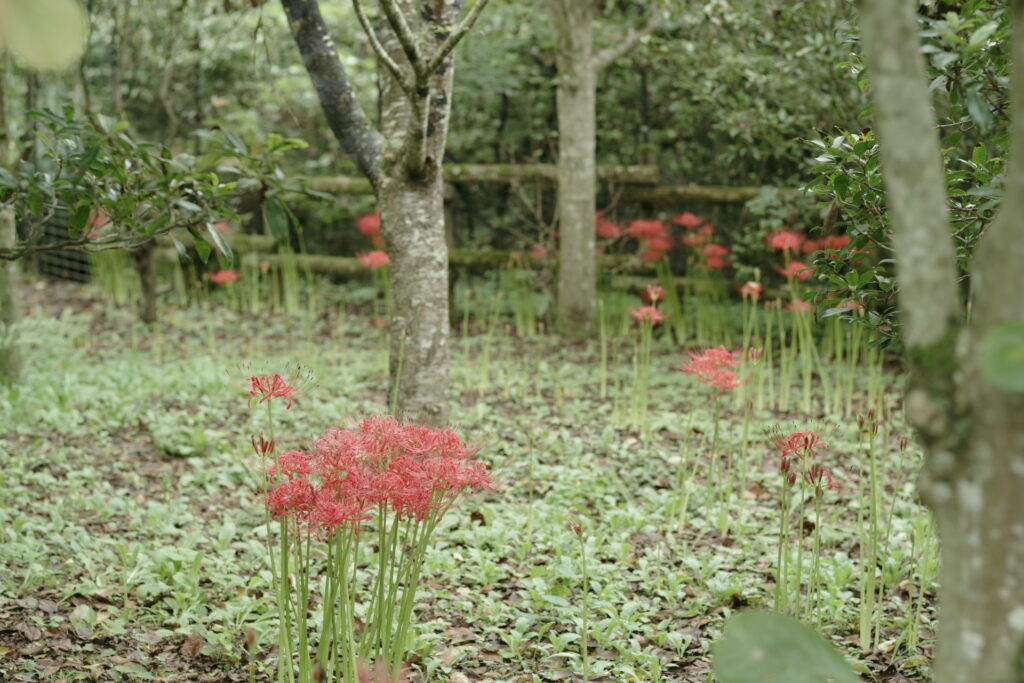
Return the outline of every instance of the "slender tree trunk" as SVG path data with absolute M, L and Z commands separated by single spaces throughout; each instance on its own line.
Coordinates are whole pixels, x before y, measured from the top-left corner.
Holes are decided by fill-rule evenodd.
M 15 290 L 18 281 L 17 262 L 13 260 L 0 261 L 0 382 L 14 382 L 19 378 L 21 369 L 21 358 L 16 344 L 17 340 L 13 327 L 18 320 L 17 299 Z M 8 206 L 0 206 L 0 248 L 13 248 L 16 243 L 16 224 L 14 210 Z
M 1024 679 L 1024 424 L 1024 394 L 1000 389 L 979 369 L 986 341 L 994 329 L 1007 322 L 1024 322 L 1020 263 L 1024 262 L 1024 72 L 1024 0 L 1010 0 L 1014 21 L 1010 160 L 999 215 L 980 240 L 972 266 L 973 311 L 968 322 L 960 302 L 938 142 L 918 36 L 914 0 L 862 0 L 862 38 L 869 71 L 898 264 L 900 299 L 911 379 L 906 399 L 907 420 L 915 427 L 927 453 L 919 484 L 922 497 L 935 513 L 941 545 L 938 646 L 933 674 L 936 683 L 1018 683 Z
M 592 0 L 547 0 L 554 33 L 558 73 L 557 106 L 559 136 L 558 159 L 558 227 L 560 232 L 557 301 L 557 330 L 563 336 L 590 337 L 596 329 L 596 301 L 597 293 L 594 218 L 596 197 L 596 125 L 595 121 L 596 71 L 593 63 Z
M 148 324 L 156 323 L 157 317 L 157 307 L 155 257 L 156 244 L 154 240 L 143 244 L 131 252 L 135 263 L 135 267 L 140 277 L 141 290 L 139 304 L 139 315 L 142 322 Z

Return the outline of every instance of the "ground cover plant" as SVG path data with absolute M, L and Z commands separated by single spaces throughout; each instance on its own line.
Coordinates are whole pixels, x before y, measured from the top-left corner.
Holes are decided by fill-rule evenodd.
M 857 328 L 837 327 L 802 346 L 801 315 L 746 301 L 757 313 L 748 347 L 719 350 L 721 368 L 699 347 L 691 357 L 637 293 L 604 297 L 603 341 L 565 345 L 544 335 L 519 336 L 510 302 L 485 300 L 467 311 L 451 354 L 455 400 L 450 423 L 490 471 L 495 487 L 459 502 L 441 519 L 423 564 L 404 664 L 411 680 L 709 680 L 710 650 L 729 616 L 751 607 L 789 612 L 816 626 L 864 675 L 885 680 L 926 680 L 933 637 L 936 544 L 929 516 L 913 495 L 919 456 L 902 422 L 898 381 L 883 355 L 860 342 L 853 362 L 848 348 Z M 265 404 L 248 409 L 250 379 L 303 365 L 317 380 L 273 411 L 276 452 L 310 452 L 328 427 L 354 428 L 367 416 L 387 412 L 385 335 L 367 304 L 360 290 L 309 282 L 295 314 L 280 310 L 240 311 L 242 279 L 218 286 L 192 307 L 175 307 L 169 292 L 165 318 L 147 329 L 102 296 L 102 289 L 39 283 L 26 287 L 21 335 L 27 379 L 0 392 L 3 455 L 0 668 L 8 680 L 277 680 L 283 670 L 273 574 L 266 558 L 268 526 L 251 436 L 268 433 Z M 315 567 L 306 574 L 311 662 L 330 584 Z M 814 382 L 803 385 L 801 354 L 811 351 Z M 347 613 L 365 636 L 367 602 Z M 703 374 L 683 371 L 703 355 Z M 366 536 L 364 570 L 376 549 Z M 315 290 L 319 308 L 310 311 L 304 298 Z M 644 391 L 646 410 L 637 412 L 637 391 Z

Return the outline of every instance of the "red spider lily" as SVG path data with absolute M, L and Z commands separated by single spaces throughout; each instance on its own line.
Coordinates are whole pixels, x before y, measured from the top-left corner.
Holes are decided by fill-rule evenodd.
M 691 230 L 698 228 L 705 223 L 703 218 L 691 212 L 685 212 L 674 216 L 673 215 L 672 222 L 686 229 Z
M 312 463 L 310 457 L 305 453 L 300 451 L 292 450 L 281 454 L 277 457 L 275 465 L 271 465 L 268 469 L 268 476 L 275 480 L 280 474 L 289 479 L 293 479 L 297 477 L 304 477 L 313 473 Z
M 218 285 L 223 286 L 241 279 L 241 274 L 233 270 L 219 270 L 212 273 L 207 273 L 206 275 L 207 279 Z
M 630 222 L 626 232 L 630 236 L 643 240 L 649 240 L 655 238 L 668 238 L 668 227 L 659 221 L 655 220 L 635 220 Z
M 794 252 L 800 248 L 804 240 L 803 236 L 787 229 L 767 235 L 766 242 L 770 248 L 780 251 L 789 252 Z
M 661 312 L 654 305 L 647 305 L 628 311 L 640 325 L 647 324 L 654 326 L 668 318 L 668 315 Z
M 620 236 L 623 231 L 622 227 L 614 223 L 604 220 L 602 212 L 598 212 L 595 216 L 595 231 L 598 236 L 607 239 L 614 239 Z
M 664 258 L 667 254 L 665 251 L 652 248 L 648 248 L 640 254 L 640 259 L 647 261 L 658 261 Z
M 793 260 L 786 267 L 777 269 L 777 271 L 788 279 L 796 278 L 800 281 L 806 281 L 813 273 L 813 268 L 809 266 L 804 262 Z
M 250 408 L 254 399 L 258 398 L 258 405 L 278 397 L 287 400 L 287 409 L 291 409 L 294 398 L 294 394 L 297 390 L 295 386 L 290 385 L 278 374 L 251 377 L 249 392 L 250 398 L 248 403 Z
M 369 237 L 373 238 L 380 235 L 381 227 L 380 212 L 373 213 L 360 216 L 356 219 L 359 232 Z
M 666 236 L 656 236 L 645 240 L 643 243 L 646 248 L 667 252 L 672 248 L 674 244 L 670 238 Z
M 818 449 L 826 447 L 825 442 L 814 431 L 794 432 L 787 437 L 778 434 L 775 440 L 775 445 L 781 452 L 782 458 L 781 469 L 784 473 L 789 471 L 792 462 L 796 459 L 815 459 Z
M 822 242 L 818 240 L 808 239 L 801 244 L 801 251 L 806 255 L 810 255 L 818 251 L 822 248 Z
M 664 289 L 658 285 L 648 285 L 645 289 L 640 292 L 640 296 L 644 303 L 650 305 L 655 305 L 660 301 L 664 300 L 666 295 Z
M 793 302 L 785 304 L 785 309 L 797 313 L 808 313 L 813 312 L 815 307 L 812 303 L 802 300 L 798 300 Z
M 852 299 L 848 299 L 840 303 L 836 308 L 843 310 L 863 310 L 864 306 L 857 301 Z
M 730 252 L 728 247 L 712 243 L 703 246 L 701 253 L 705 260 L 705 266 L 711 269 L 723 269 L 727 267 L 729 263 L 724 259 Z
M 390 263 L 390 259 L 386 253 L 382 251 L 372 251 L 368 253 L 357 254 L 357 258 L 363 265 L 373 269 L 377 269 L 386 266 Z
M 254 434 L 251 438 L 253 448 L 257 455 L 264 457 L 269 457 L 275 450 L 276 444 L 274 439 L 268 440 L 265 439 L 262 433 L 257 438 Z
M 710 240 L 714 232 L 714 227 L 709 224 L 704 224 L 695 232 L 684 234 L 681 239 L 681 243 L 684 247 L 693 248 L 699 248 Z
M 753 281 L 746 281 L 739 289 L 740 293 L 743 298 L 750 298 L 755 301 L 760 300 L 764 289 L 762 285 Z
M 532 259 L 539 260 L 544 259 L 548 255 L 548 251 L 545 247 L 539 246 L 534 246 L 529 250 L 529 255 Z
M 685 372 L 695 374 L 704 384 L 719 389 L 719 394 L 736 389 L 742 382 L 734 370 L 742 355 L 742 351 L 731 352 L 724 345 L 699 352 L 688 351 L 691 361 L 682 368 Z
M 849 245 L 852 239 L 847 235 L 843 234 L 844 235 L 830 235 L 822 238 L 822 248 L 837 251 L 842 249 Z
M 231 228 L 231 226 L 228 222 L 222 221 L 214 224 L 214 228 L 220 233 L 227 233 Z
M 837 490 L 840 488 L 840 484 L 835 481 L 831 471 L 827 468 L 819 464 L 815 463 L 809 466 L 804 474 L 804 478 L 807 483 L 815 488 L 815 495 L 821 497 L 826 489 Z
M 306 516 L 311 512 L 315 504 L 316 493 L 312 484 L 305 477 L 286 480 L 267 493 L 266 504 L 272 516 L 279 517 L 289 514 L 293 515 Z

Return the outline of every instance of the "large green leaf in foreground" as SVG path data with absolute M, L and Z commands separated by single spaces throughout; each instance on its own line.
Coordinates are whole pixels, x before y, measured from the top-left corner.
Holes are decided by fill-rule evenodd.
M 855 683 L 859 680 L 838 652 L 811 628 L 789 617 L 769 612 L 747 611 L 732 617 L 726 625 L 723 636 L 712 646 L 713 668 L 721 683 Z

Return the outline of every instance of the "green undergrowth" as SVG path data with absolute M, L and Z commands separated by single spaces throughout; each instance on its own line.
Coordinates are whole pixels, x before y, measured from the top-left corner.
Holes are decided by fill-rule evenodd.
M 912 490 L 918 454 L 896 448 L 905 433 L 894 389 L 885 394 L 878 450 L 886 534 L 877 559 L 883 589 L 875 648 L 860 648 L 858 641 L 862 444 L 856 419 L 754 410 L 743 449 L 743 407 L 725 400 L 718 435 L 720 472 L 730 472 L 729 481 L 711 474 L 712 401 L 694 378 L 679 371 L 684 351 L 659 337 L 653 347 L 645 429 L 627 428 L 621 415 L 622 391 L 630 385 L 632 345 L 624 341 L 610 349 L 607 398 L 600 398 L 599 345 L 563 345 L 548 336 L 512 337 L 497 324 L 495 331 L 452 340 L 452 423 L 467 440 L 479 444 L 499 488 L 456 507 L 437 534 L 421 590 L 414 667 L 424 680 L 567 680 L 581 672 L 582 590 L 579 542 L 569 523 L 579 523 L 586 551 L 589 591 L 587 624 L 590 680 L 702 681 L 709 675 L 709 650 L 729 614 L 748 607 L 771 609 L 782 476 L 765 428 L 817 429 L 831 445 L 822 457 L 843 487 L 825 497 L 822 522 L 820 630 L 865 670 L 924 680 L 931 623 L 934 542 L 921 548 L 928 521 Z M 23 383 L 0 390 L 0 528 L 0 609 L 37 625 L 48 648 L 51 634 L 67 634 L 74 649 L 73 665 L 58 670 L 65 679 L 133 680 L 174 676 L 195 669 L 226 676 L 249 665 L 244 643 L 247 626 L 257 633 L 255 669 L 264 681 L 274 667 L 273 608 L 260 535 L 265 532 L 261 503 L 252 486 L 250 437 L 260 422 L 246 407 L 245 381 L 249 375 L 307 366 L 319 380 L 289 411 L 276 413 L 280 449 L 307 447 L 327 428 L 386 410 L 387 333 L 364 319 L 335 313 L 310 320 L 279 314 L 256 317 L 225 310 L 168 310 L 151 330 L 134 323 L 129 312 L 98 306 L 53 317 L 36 310 L 20 328 L 28 365 Z M 40 680 L 55 678 L 9 639 L 4 642 L 0 670 Z M 190 638 L 202 647 L 186 661 L 161 644 Z M 53 613 L 21 613 L 18 606 L 33 597 L 58 603 Z M 856 385 L 858 401 L 869 389 Z

